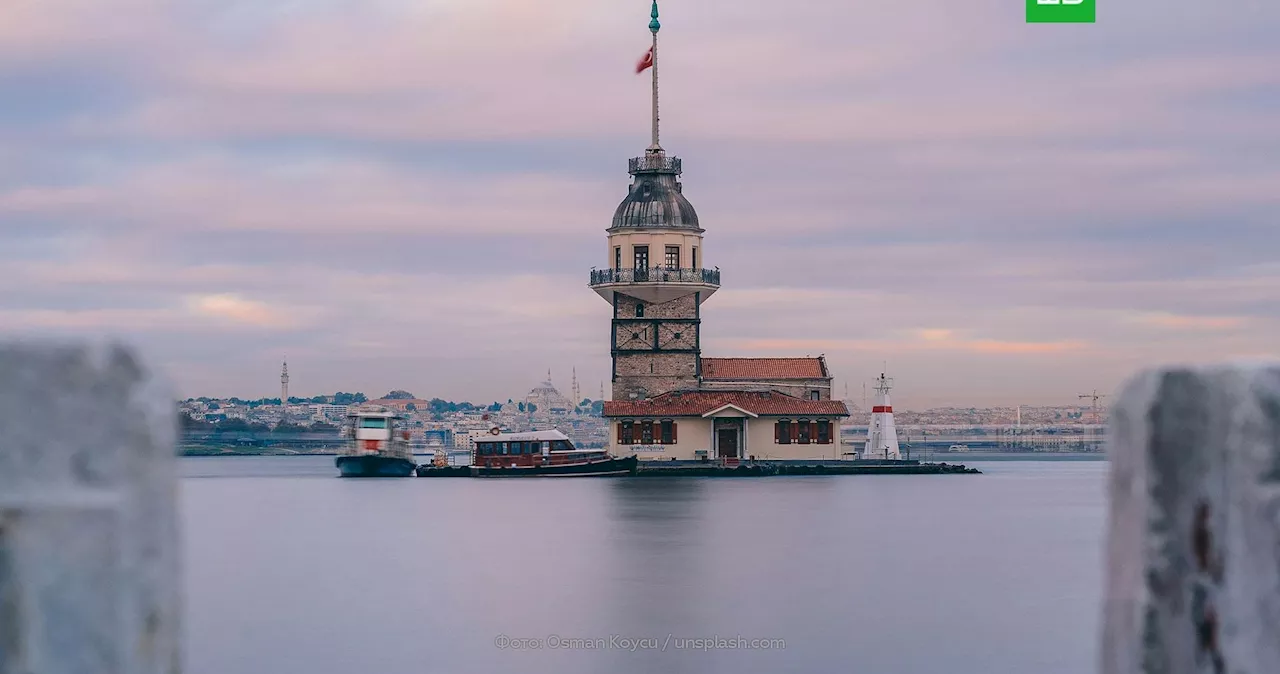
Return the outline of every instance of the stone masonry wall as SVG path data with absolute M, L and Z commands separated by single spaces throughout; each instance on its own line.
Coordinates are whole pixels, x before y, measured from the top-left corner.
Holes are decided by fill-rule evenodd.
M 619 354 L 616 361 L 617 378 L 614 384 L 613 400 L 625 400 L 631 398 L 630 393 L 637 392 L 652 397 L 671 390 L 692 389 L 697 387 L 696 366 L 696 355 L 686 353 L 667 354 L 659 353 L 647 353 L 645 354 Z
M 698 315 L 696 300 L 696 295 L 691 294 L 665 303 L 657 304 L 645 303 L 645 318 L 694 318 Z M 641 301 L 634 298 L 619 294 L 618 299 L 618 318 L 635 318 L 635 307 Z

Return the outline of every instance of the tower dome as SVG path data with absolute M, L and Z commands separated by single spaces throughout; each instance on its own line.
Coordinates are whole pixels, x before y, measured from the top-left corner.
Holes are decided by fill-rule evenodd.
M 701 232 L 698 217 L 692 205 L 682 193 L 682 185 L 677 178 L 682 171 L 681 160 L 657 151 L 630 160 L 629 173 L 635 177 L 627 195 L 615 211 L 610 230 L 630 227 L 683 229 Z

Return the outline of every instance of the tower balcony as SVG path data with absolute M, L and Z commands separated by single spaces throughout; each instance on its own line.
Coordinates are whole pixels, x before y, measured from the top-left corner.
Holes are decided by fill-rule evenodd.
M 629 173 L 633 175 L 645 173 L 666 174 L 678 175 L 682 173 L 682 160 L 677 157 L 669 157 L 661 153 L 655 153 L 629 159 Z
M 612 301 L 613 294 L 619 292 L 650 303 L 663 303 L 700 291 L 704 300 L 720 287 L 720 269 L 678 268 L 656 267 L 635 269 L 592 269 L 589 286 L 607 300 Z

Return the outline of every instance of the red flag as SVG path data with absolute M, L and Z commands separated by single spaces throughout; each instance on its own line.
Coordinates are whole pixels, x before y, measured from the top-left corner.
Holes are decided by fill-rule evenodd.
M 653 47 L 651 46 L 644 56 L 638 62 L 636 68 L 636 73 L 639 74 L 653 65 Z

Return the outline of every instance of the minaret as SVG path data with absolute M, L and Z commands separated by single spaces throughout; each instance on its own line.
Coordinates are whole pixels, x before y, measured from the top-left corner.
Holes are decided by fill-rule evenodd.
M 281 401 L 282 411 L 287 410 L 288 402 L 288 389 L 289 377 L 287 367 L 287 359 L 283 362 L 280 382 L 281 380 Z
M 572 403 L 575 409 L 582 401 L 579 383 L 576 377 L 576 365 L 572 370 L 572 380 L 571 389 L 573 398 Z
M 900 459 L 899 447 L 889 394 L 893 380 L 887 378 L 883 372 L 876 381 L 876 399 L 872 411 L 868 434 L 868 438 L 863 457 L 865 459 Z
M 682 193 L 682 161 L 677 157 L 667 156 L 660 144 L 658 108 L 658 8 L 655 0 L 650 13 L 652 89 L 651 142 L 643 155 L 629 160 L 629 174 L 634 178 L 608 229 L 608 267 L 592 270 L 590 286 L 613 307 L 611 340 L 613 400 L 641 399 L 674 390 L 697 389 L 700 385 L 700 305 L 720 287 L 720 270 L 703 268 L 702 230 L 695 210 Z

